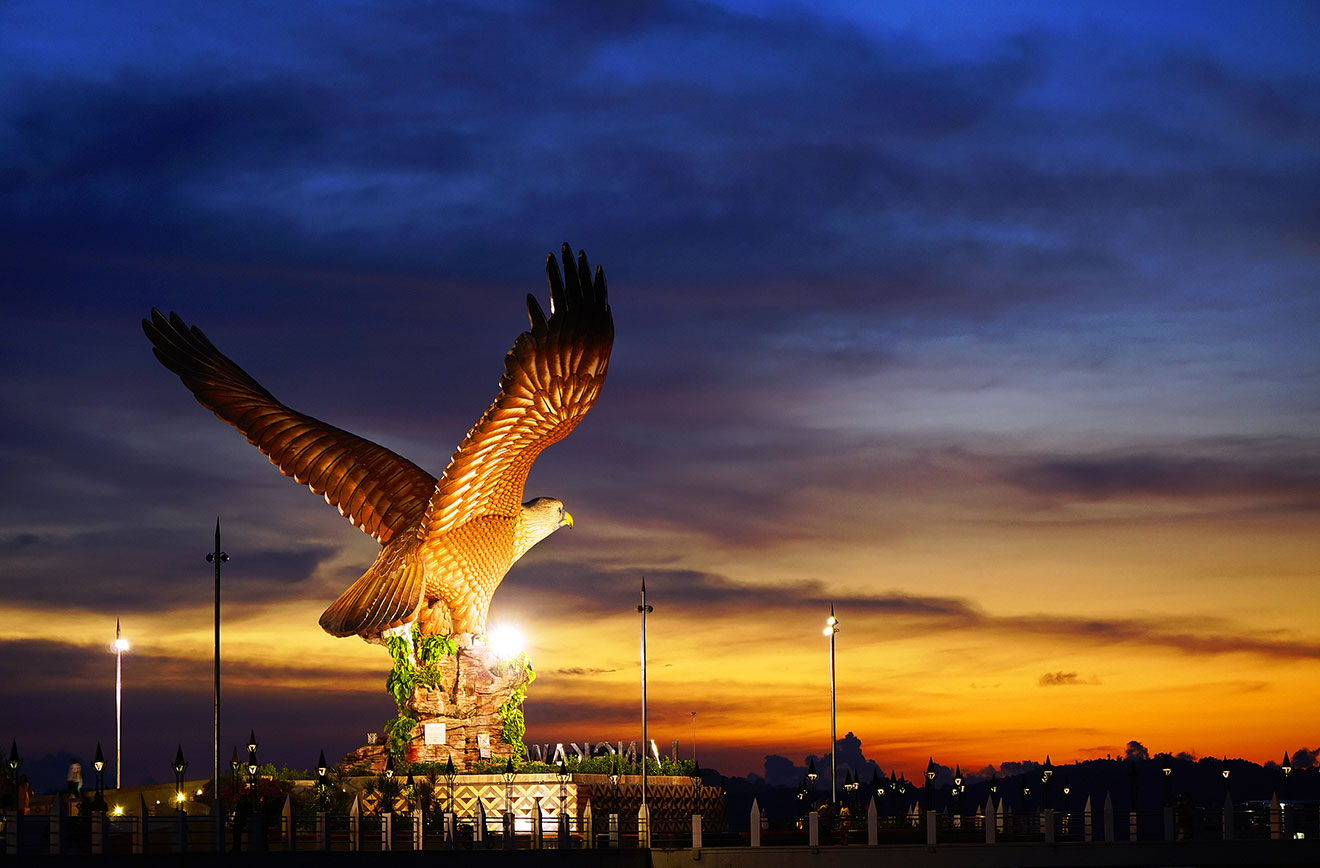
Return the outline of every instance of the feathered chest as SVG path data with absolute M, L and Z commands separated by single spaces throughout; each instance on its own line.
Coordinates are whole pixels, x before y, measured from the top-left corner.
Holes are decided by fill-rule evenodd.
M 500 516 L 482 516 L 466 522 L 440 537 L 422 542 L 418 553 L 425 575 L 426 593 L 429 598 L 450 598 L 458 591 L 458 597 L 474 586 L 491 593 L 521 553 L 517 549 L 519 523 L 516 518 Z

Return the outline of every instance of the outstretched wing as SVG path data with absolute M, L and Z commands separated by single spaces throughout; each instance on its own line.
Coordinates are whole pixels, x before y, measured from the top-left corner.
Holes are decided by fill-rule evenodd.
M 605 380 L 613 338 L 613 325 L 603 270 L 598 267 L 593 278 L 585 253 L 580 251 L 575 265 L 569 244 L 562 245 L 563 279 L 553 253 L 546 259 L 552 312 L 548 319 L 532 294 L 527 298 L 530 331 L 520 334 L 506 357 L 499 395 L 457 448 L 431 496 L 421 531 L 426 541 L 435 540 L 469 520 L 483 515 L 516 516 L 520 508 L 524 484 L 534 459 L 545 448 L 568 435 L 594 403 Z
M 284 473 L 323 497 L 355 525 L 382 544 L 417 521 L 437 482 L 430 474 L 388 449 L 286 407 L 219 351 L 196 326 L 189 327 L 174 313 L 167 318 L 153 308 L 151 320 L 143 320 L 144 331 L 153 344 L 156 357 L 180 378 L 200 403 L 239 431 Z

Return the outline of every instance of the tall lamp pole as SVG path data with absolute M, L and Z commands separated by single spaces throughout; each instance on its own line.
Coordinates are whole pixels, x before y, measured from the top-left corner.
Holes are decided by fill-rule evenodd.
M 641 582 L 641 600 L 636 610 L 641 616 L 641 632 L 640 651 L 642 695 L 642 734 L 643 738 L 641 772 L 641 805 L 644 810 L 647 804 L 647 755 L 649 748 L 647 725 L 646 630 L 647 615 L 653 611 L 653 607 L 647 604 L 646 597 L 645 581 L 643 576 Z
M 115 785 L 117 790 L 122 787 L 121 771 L 122 739 L 122 653 L 130 647 L 128 641 L 122 637 L 121 632 L 120 621 L 117 617 L 116 626 L 116 638 L 112 646 L 116 655 L 116 687 L 115 691 L 116 703 L 116 772 Z
M 221 564 L 228 561 L 228 555 L 221 550 L 220 521 L 217 517 L 215 532 L 215 549 L 206 555 L 206 560 L 214 565 L 214 722 L 213 733 L 214 737 L 213 750 L 213 799 L 219 801 L 219 750 L 220 718 L 220 586 Z
M 835 747 L 837 742 L 836 723 L 835 651 L 835 636 L 839 630 L 839 621 L 835 615 L 833 604 L 831 604 L 831 612 L 824 629 L 824 635 L 829 636 L 830 704 L 831 748 L 830 752 L 831 762 L 831 805 L 837 802 L 836 783 L 836 752 Z

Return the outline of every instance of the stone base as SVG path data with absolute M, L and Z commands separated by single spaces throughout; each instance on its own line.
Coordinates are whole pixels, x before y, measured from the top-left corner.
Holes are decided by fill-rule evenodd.
M 404 758 L 411 762 L 443 763 L 452 758 L 457 771 L 467 771 L 473 764 L 483 760 L 505 761 L 513 755 L 513 748 L 502 740 L 504 722 L 498 711 L 517 689 L 528 681 L 528 672 L 519 664 L 499 661 L 484 645 L 475 644 L 440 662 L 441 681 L 436 688 L 418 687 L 407 707 L 420 720 L 412 733 Z M 374 772 L 384 772 L 387 755 L 383 734 L 381 744 L 364 746 L 346 756 L 342 762 L 347 766 L 364 763 Z

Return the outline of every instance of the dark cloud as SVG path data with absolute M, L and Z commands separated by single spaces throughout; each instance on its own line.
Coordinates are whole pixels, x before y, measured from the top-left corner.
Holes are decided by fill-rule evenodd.
M 1254 632 L 1225 619 L 1180 618 L 1181 629 L 1171 629 L 1167 620 L 1153 617 L 1091 618 L 1056 613 L 1035 615 L 991 615 L 971 600 L 896 592 L 868 595 L 829 592 L 821 582 L 805 581 L 789 586 L 756 586 L 734 581 L 723 576 L 687 570 L 647 570 L 648 600 L 674 614 L 695 617 L 735 617 L 749 610 L 786 616 L 835 608 L 842 619 L 884 616 L 887 630 L 896 634 L 980 631 L 1004 635 L 1050 637 L 1097 646 L 1129 644 L 1171 649 L 1198 656 L 1240 653 L 1281 660 L 1320 660 L 1320 645 L 1303 637 L 1292 638 Z M 640 571 L 590 568 L 580 564 L 548 563 L 507 578 L 504 586 L 516 583 L 529 611 L 536 611 L 543 617 L 560 612 L 577 616 L 621 612 L 636 600 Z M 1094 676 L 1082 680 L 1076 673 L 1059 672 L 1042 675 L 1041 686 L 1094 683 Z M 496 605 L 505 605 L 497 594 Z
M 1099 679 L 1093 676 L 1085 678 L 1081 677 L 1077 672 L 1069 672 L 1058 671 L 1043 674 L 1038 681 L 1040 687 L 1087 685 L 1099 684 Z
M 112 613 L 158 612 L 181 606 L 204 604 L 210 598 L 204 581 L 212 569 L 203 561 L 206 528 L 203 524 L 190 536 L 184 536 L 177 527 L 123 526 L 112 529 L 69 533 L 62 530 L 43 535 L 29 534 L 35 541 L 18 547 L 0 547 L 0 565 L 11 574 L 21 572 L 29 581 L 8 588 L 8 602 L 48 610 L 71 604 Z M 327 545 L 292 545 L 286 548 L 247 548 L 224 569 L 223 583 L 227 599 L 244 607 L 314 595 L 320 590 L 309 581 L 319 568 L 339 551 Z M 86 554 L 88 566 L 71 574 L 65 552 L 71 548 Z
M 75 644 L 63 639 L 0 639 L 0 674 L 51 690 L 59 686 L 74 690 L 103 690 L 106 684 L 108 658 L 113 662 L 108 640 L 104 645 Z M 268 662 L 223 660 L 223 678 L 226 683 L 248 689 L 264 689 L 282 684 L 294 684 L 305 690 L 310 685 L 335 684 L 347 693 L 384 683 L 374 676 L 366 675 L 358 677 L 350 673 L 327 673 L 321 668 L 273 658 Z M 129 655 L 124 658 L 129 680 L 136 690 L 147 684 L 160 691 L 178 690 L 211 683 L 214 663 L 208 658 L 185 658 L 150 652 L 144 642 L 135 642 Z
M 1320 489 L 1320 464 L 1312 443 L 1240 443 L 1227 455 L 1200 455 L 1181 453 L 1144 453 L 1043 459 L 1011 471 L 1007 480 L 1031 493 L 1085 501 L 1102 501 L 1133 497 L 1146 498 L 1193 499 L 1219 497 L 1246 497 L 1294 504 L 1298 508 L 1314 509 L 1320 505 L 1315 496 Z

